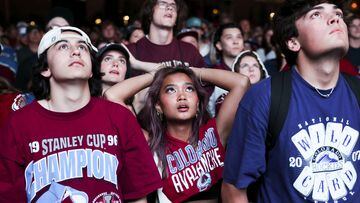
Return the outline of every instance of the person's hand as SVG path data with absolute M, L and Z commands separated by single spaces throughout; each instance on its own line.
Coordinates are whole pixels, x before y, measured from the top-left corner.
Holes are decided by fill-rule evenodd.
M 136 59 L 128 49 L 125 44 L 121 43 L 121 46 L 125 48 L 124 49 L 128 52 L 129 56 L 129 61 L 131 66 L 135 69 L 139 69 L 139 65 L 137 64 L 139 64 L 139 60 Z

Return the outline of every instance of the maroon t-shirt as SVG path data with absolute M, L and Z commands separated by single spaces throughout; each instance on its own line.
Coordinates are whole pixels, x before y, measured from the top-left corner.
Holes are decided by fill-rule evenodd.
M 168 177 L 163 180 L 163 193 L 173 202 L 181 202 L 188 199 L 192 196 L 201 192 L 208 190 L 222 178 L 222 172 L 224 164 L 224 149 L 221 143 L 216 127 L 216 119 L 211 119 L 208 123 L 202 126 L 199 131 L 199 140 L 198 145 L 194 147 L 188 143 L 175 138 L 170 135 L 167 135 L 167 150 L 166 154 L 168 166 L 167 169 Z
M 90 202 L 121 202 L 125 199 L 134 199 L 142 197 L 162 186 L 161 180 L 147 143 L 139 126 L 131 112 L 120 105 L 98 98 L 92 98 L 88 104 L 80 110 L 69 113 L 60 113 L 48 111 L 36 102 L 33 103 L 14 113 L 7 124 L 0 132 L 1 139 L 0 146 L 0 202 L 23 202 L 27 201 L 51 202 L 75 199 L 80 199 Z
M 197 49 L 192 45 L 188 43 L 180 41 L 174 38 L 170 44 L 166 45 L 160 45 L 152 43 L 147 37 L 143 37 L 143 38 L 137 41 L 137 43 L 132 44 L 128 45 L 129 51 L 139 60 L 149 62 L 162 63 L 168 66 L 175 66 L 182 63 L 187 66 L 196 67 L 205 67 L 205 63 L 202 57 Z
M 170 44 L 166 45 L 160 45 L 152 43 L 147 37 L 143 37 L 143 38 L 134 43 L 127 46 L 129 50 L 134 56 L 136 59 L 147 62 L 161 63 L 167 65 L 165 66 L 172 67 L 181 64 L 190 67 L 196 67 L 201 68 L 206 67 L 204 60 L 197 49 L 192 45 L 188 43 L 177 40 L 175 37 Z M 210 96 L 214 88 L 211 84 L 205 83 L 205 88 L 209 95 Z M 133 76 L 139 75 L 145 72 L 132 69 L 131 71 Z
M 230 67 L 225 64 L 223 60 L 221 60 L 221 62 L 217 65 L 214 66 L 214 68 L 223 70 L 232 71 Z

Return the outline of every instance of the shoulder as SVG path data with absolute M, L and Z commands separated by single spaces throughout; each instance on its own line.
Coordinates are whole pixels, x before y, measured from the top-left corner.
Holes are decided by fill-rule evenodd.
M 267 79 L 262 80 L 258 83 L 255 84 L 251 86 L 244 96 L 240 104 L 244 107 L 248 109 L 252 109 L 251 107 L 258 105 L 261 105 L 266 106 L 270 104 L 271 84 L 271 78 L 267 78 Z
M 175 44 L 176 43 L 179 43 L 179 46 L 183 49 L 187 49 L 185 50 L 196 52 L 200 55 L 200 53 L 194 46 L 189 43 L 184 42 L 180 40 L 174 39 Z
M 129 51 L 133 53 L 133 51 L 134 53 L 137 46 L 143 47 L 142 46 L 147 42 L 147 38 L 145 37 L 144 37 L 140 39 L 135 43 L 131 43 L 125 46 L 129 49 Z
M 19 108 L 15 110 L 13 109 L 7 114 L 7 117 L 3 118 L 5 119 L 4 123 L 6 123 L 9 125 L 18 126 L 15 128 L 19 128 L 20 126 L 24 126 L 28 125 L 33 121 L 38 119 L 39 118 L 38 113 L 39 112 L 39 108 L 43 108 L 36 102 L 32 102 L 32 103 L 21 108 Z M 3 115 L 1 116 L 6 116 L 6 115 Z
M 99 98 L 96 97 L 92 98 L 92 101 L 97 108 L 101 108 L 108 111 L 108 112 L 112 114 L 115 113 L 122 112 L 126 113 L 130 113 L 130 111 L 125 107 L 121 105 L 105 99 L 103 98 Z

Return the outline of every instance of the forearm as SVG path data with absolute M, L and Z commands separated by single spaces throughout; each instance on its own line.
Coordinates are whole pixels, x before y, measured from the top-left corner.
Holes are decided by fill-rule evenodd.
M 229 91 L 233 88 L 237 86 L 242 86 L 240 87 L 247 88 L 249 85 L 249 81 L 247 77 L 243 75 L 228 71 L 218 69 L 208 68 L 197 68 L 191 67 L 191 68 L 195 73 L 199 79 L 203 82 L 205 81 L 213 84 L 224 89 Z
M 115 102 L 124 105 L 126 100 L 131 97 L 133 96 L 140 91 L 150 85 L 153 80 L 153 76 L 154 74 L 153 72 L 141 75 L 127 79 L 121 82 L 116 84 L 110 88 L 104 93 L 104 97 L 109 100 L 113 102 Z
M 152 72 L 158 70 L 158 69 L 163 67 L 163 65 L 159 63 L 146 62 L 138 60 L 133 60 L 133 62 L 131 64 L 133 69 L 140 70 L 147 72 Z
M 223 182 L 222 185 L 221 193 L 222 201 L 224 203 L 234 203 L 232 202 L 241 203 L 248 203 L 247 195 L 246 193 L 246 189 L 242 190 L 237 189 L 234 185 L 227 183 Z

